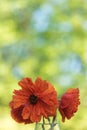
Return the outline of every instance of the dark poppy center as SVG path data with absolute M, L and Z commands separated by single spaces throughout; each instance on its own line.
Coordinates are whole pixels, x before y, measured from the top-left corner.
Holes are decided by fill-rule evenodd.
M 34 95 L 30 95 L 29 100 L 30 103 L 32 104 L 36 104 L 38 100 L 38 97 Z

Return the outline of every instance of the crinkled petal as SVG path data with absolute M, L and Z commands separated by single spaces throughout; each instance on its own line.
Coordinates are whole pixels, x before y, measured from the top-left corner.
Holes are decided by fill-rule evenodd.
M 33 92 L 34 88 L 34 85 L 31 79 L 32 78 L 23 78 L 22 80 L 17 83 L 23 88 L 21 89 L 25 89 L 25 90 Z
M 48 82 L 46 80 L 42 80 L 42 79 L 38 77 L 35 81 L 36 91 L 41 92 L 41 93 L 47 89 L 48 87 Z
M 29 119 L 25 120 L 23 119 L 21 114 L 23 109 L 23 106 L 20 107 L 15 109 L 12 109 L 11 111 L 11 115 L 14 120 L 19 123 L 24 123 L 22 122 L 26 123 L 24 124 L 31 123 L 33 122 Z
M 39 122 L 41 120 L 41 116 L 42 115 L 38 114 L 38 112 L 40 108 L 38 108 L 38 107 L 34 105 L 32 111 L 31 115 L 30 116 L 30 120 L 33 122 Z
M 26 106 L 23 108 L 22 115 L 23 119 L 28 119 L 30 116 L 32 112 L 32 105 L 28 105 L 30 106 Z
M 13 100 L 14 104 L 14 108 L 17 108 L 21 106 L 21 105 L 25 105 L 27 103 L 29 96 L 31 93 L 30 92 L 26 92 L 22 90 L 16 90 L 14 91 Z

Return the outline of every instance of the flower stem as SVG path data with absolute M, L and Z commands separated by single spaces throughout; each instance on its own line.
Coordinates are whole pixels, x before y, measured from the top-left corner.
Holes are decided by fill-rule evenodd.
M 38 130 L 38 123 L 36 121 L 35 128 L 34 130 Z
M 45 125 L 45 121 L 43 116 L 43 119 L 42 130 L 45 130 L 44 123 Z

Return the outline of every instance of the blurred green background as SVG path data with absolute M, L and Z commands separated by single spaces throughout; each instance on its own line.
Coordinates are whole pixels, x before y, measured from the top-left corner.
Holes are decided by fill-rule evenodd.
M 79 106 L 79 110 L 71 120 L 68 120 L 64 123 L 61 122 L 61 118 L 59 115 L 59 122 L 60 130 L 87 130 L 87 0 L 2 0 L 0 3 L 0 130 L 33 130 L 34 125 L 30 124 L 31 125 L 18 124 L 11 118 L 10 113 L 10 109 L 8 105 L 12 98 L 12 93 L 14 89 L 19 89 L 18 82 L 21 78 L 26 77 L 31 77 L 34 81 L 37 76 L 43 77 L 41 78 L 46 79 L 52 83 L 57 91 L 59 97 L 70 87 L 78 87 L 80 90 L 81 105 Z

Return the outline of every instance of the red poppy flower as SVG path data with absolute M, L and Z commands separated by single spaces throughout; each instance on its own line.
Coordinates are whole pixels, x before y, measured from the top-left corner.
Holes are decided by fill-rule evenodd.
M 14 90 L 14 93 L 13 98 L 9 105 L 10 105 L 11 109 L 11 114 L 14 120 L 20 123 L 24 122 L 25 124 L 29 123 L 38 122 L 41 120 L 41 116 L 46 117 L 44 118 L 48 118 L 48 116 L 55 116 L 57 107 L 58 107 L 58 103 L 57 94 L 54 88 L 48 81 L 44 80 L 40 79 L 42 78 L 37 78 L 35 81 L 35 83 L 32 82 L 31 78 L 26 78 L 22 79 L 18 84 L 22 87 L 21 88 L 20 90 Z
M 65 93 L 63 95 L 61 98 L 59 105 L 59 110 L 62 117 L 62 120 L 64 123 L 65 119 L 65 118 L 70 119 L 73 115 L 74 117 L 74 113 L 77 112 L 78 108 L 79 103 L 80 105 L 79 96 L 79 89 L 77 88 L 70 88 L 72 89 L 67 89 L 69 90 Z

